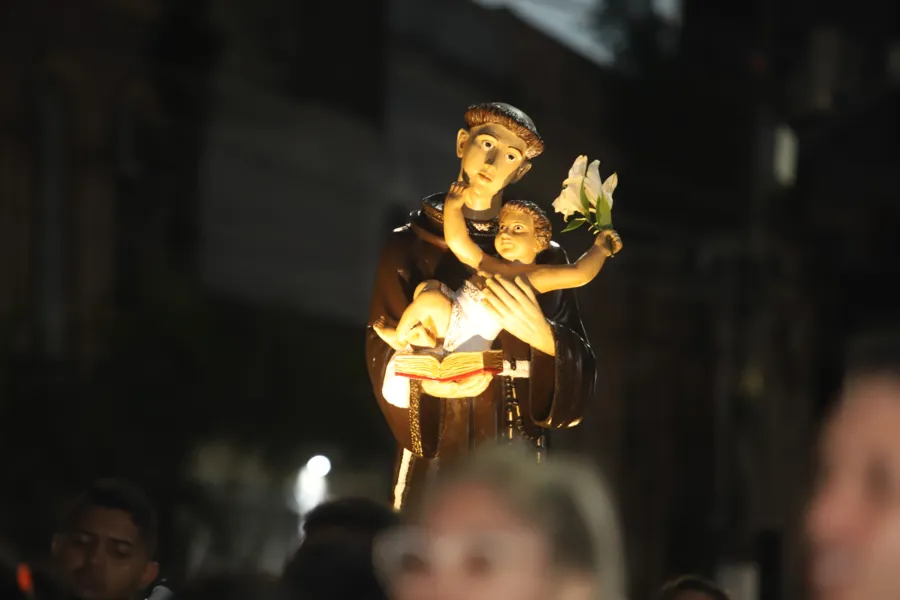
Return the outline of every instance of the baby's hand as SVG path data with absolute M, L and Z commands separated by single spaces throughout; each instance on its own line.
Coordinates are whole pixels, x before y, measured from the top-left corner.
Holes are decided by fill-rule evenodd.
M 612 256 L 618 253 L 623 248 L 623 243 L 618 233 L 614 230 L 610 229 L 600 232 L 594 242 L 606 252 L 607 256 Z
M 464 191 L 467 189 L 468 185 L 460 180 L 452 184 L 445 198 L 445 206 L 449 206 L 456 207 L 462 205 L 464 200 Z

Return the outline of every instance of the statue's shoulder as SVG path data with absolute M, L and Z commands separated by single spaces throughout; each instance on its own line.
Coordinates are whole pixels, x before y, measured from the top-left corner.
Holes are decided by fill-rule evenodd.
M 567 254 L 562 246 L 555 241 L 551 241 L 549 246 L 538 255 L 536 262 L 540 264 L 565 264 L 569 262 Z
M 389 252 L 395 252 L 409 248 L 417 237 L 413 229 L 413 217 L 415 213 L 411 213 L 411 220 L 404 225 L 396 228 L 389 232 L 384 241 L 383 250 Z
M 436 194 L 422 199 L 419 207 L 409 213 L 409 217 L 406 224 L 393 230 L 387 235 L 383 247 L 383 252 L 393 255 L 407 254 L 418 251 L 422 242 L 436 243 L 442 241 L 442 222 L 444 194 Z
M 432 226 L 443 224 L 443 220 L 444 202 L 446 195 L 445 193 L 437 193 L 423 198 L 420 211 L 423 218 Z

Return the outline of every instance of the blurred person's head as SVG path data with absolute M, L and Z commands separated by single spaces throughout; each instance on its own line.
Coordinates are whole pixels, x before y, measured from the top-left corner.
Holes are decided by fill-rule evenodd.
M 346 498 L 323 503 L 308 513 L 304 520 L 303 531 L 304 537 L 300 546 L 285 566 L 283 577 L 286 586 L 300 597 L 309 600 L 323 599 L 334 600 L 382 600 L 385 595 L 375 575 L 372 563 L 372 543 L 376 535 L 397 523 L 397 515 L 385 505 L 363 498 Z
M 209 575 L 195 579 L 179 592 L 176 596 L 177 600 L 302 600 L 302 598 L 292 594 L 284 587 L 278 577 L 263 573 L 249 572 L 238 572 Z
M 397 514 L 385 505 L 366 498 L 343 498 L 322 503 L 305 515 L 303 525 L 304 542 L 321 536 L 338 533 L 363 537 L 369 540 L 382 531 L 397 524 L 398 520 Z
M 510 446 L 483 448 L 473 460 L 442 476 L 412 517 L 410 526 L 399 528 L 380 537 L 376 545 L 375 561 L 395 600 L 621 600 L 624 596 L 624 566 L 617 519 L 609 493 L 593 468 L 555 459 L 538 464 L 533 454 Z
M 810 579 L 816 600 L 848 600 L 862 597 L 862 588 L 872 583 L 864 581 L 873 571 L 873 566 L 883 561 L 890 545 L 883 537 L 900 518 L 900 335 L 880 335 L 859 341 L 850 353 L 839 404 L 824 429 L 819 453 L 820 463 L 818 482 L 807 513 L 806 526 L 811 552 Z M 900 585 L 900 568 L 895 568 L 889 575 Z
M 657 595 L 657 600 L 730 600 L 729 594 L 714 582 L 705 578 L 694 575 L 686 575 L 674 579 L 664 584 Z
M 102 480 L 95 483 L 70 505 L 52 542 L 52 549 L 60 582 L 68 594 L 81 600 L 130 600 L 147 587 L 158 575 L 158 564 L 154 560 L 158 539 L 158 524 L 154 508 L 142 491 L 124 482 L 113 480 Z

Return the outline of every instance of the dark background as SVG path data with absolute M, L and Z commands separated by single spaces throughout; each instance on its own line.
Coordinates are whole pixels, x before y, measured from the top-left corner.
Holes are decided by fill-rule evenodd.
M 362 343 L 373 270 L 381 239 L 423 196 L 445 188 L 459 169 L 452 148 L 466 105 L 500 99 L 527 110 L 547 140 L 548 150 L 514 193 L 548 205 L 576 154 L 600 158 L 604 176 L 617 170 L 616 222 L 626 248 L 580 296 L 583 316 L 600 362 L 602 387 L 583 425 L 554 439 L 556 447 L 593 456 L 614 479 L 626 526 L 634 598 L 643 597 L 668 575 L 691 570 L 713 575 L 725 564 L 756 564 L 766 599 L 802 595 L 798 529 L 816 426 L 834 393 L 846 338 L 862 327 L 883 327 L 897 318 L 898 14 L 891 0 L 722 2 L 686 0 L 664 16 L 659 2 L 610 0 L 557 31 L 547 10 L 572 19 L 574 2 L 512 2 L 497 8 L 460 0 L 338 2 L 154 0 L 11 0 L 0 5 L 0 446 L 0 536 L 27 558 L 43 556 L 60 502 L 98 475 L 125 476 L 147 487 L 163 510 L 165 567 L 175 579 L 210 565 L 278 568 L 297 529 L 289 498 L 296 472 L 313 453 L 330 456 L 332 491 L 386 497 L 393 446 L 366 379 Z M 779 178 L 774 167 L 784 131 L 797 142 L 795 178 Z M 606 60 L 571 48 L 575 35 L 604 50 Z M 572 254 L 590 242 L 578 231 L 560 238 Z

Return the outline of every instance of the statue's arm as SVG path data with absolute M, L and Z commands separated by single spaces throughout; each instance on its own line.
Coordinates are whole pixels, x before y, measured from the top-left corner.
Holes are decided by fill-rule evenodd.
M 588 340 L 581 320 L 576 296 L 572 288 L 544 294 L 541 298 L 541 305 L 554 333 L 555 347 L 555 356 L 549 356 L 532 348 L 532 357 L 530 383 L 530 416 L 537 425 L 549 428 L 564 428 L 576 425 L 582 420 L 587 405 L 595 395 L 597 375 L 595 357 Z M 547 252 L 551 263 L 564 265 L 568 262 L 565 252 L 555 244 Z

